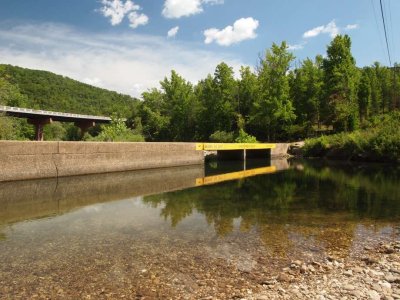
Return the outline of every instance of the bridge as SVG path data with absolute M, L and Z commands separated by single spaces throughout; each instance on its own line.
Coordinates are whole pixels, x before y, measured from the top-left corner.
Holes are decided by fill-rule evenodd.
M 95 126 L 96 123 L 111 123 L 111 118 L 102 116 L 98 116 L 78 114 L 58 112 L 31 109 L 15 107 L 5 106 L 0 106 L 0 113 L 3 113 L 9 116 L 20 118 L 27 118 L 29 123 L 35 126 L 35 139 L 38 141 L 43 141 L 43 128 L 45 124 L 50 124 L 54 121 L 63 122 L 73 122 L 76 126 L 80 128 L 82 135 L 91 127 Z

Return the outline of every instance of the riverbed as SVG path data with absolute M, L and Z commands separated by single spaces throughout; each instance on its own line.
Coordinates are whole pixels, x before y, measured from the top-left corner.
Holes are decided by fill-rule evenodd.
M 0 183 L 0 299 L 50 298 L 55 299 L 267 299 L 317 297 L 369 298 L 373 290 L 381 297 L 394 297 L 398 289 L 397 273 L 389 270 L 399 270 L 400 188 L 400 169 L 386 165 L 337 163 L 314 161 L 284 161 L 271 162 L 228 162 L 210 161 L 203 165 L 155 170 L 42 180 Z M 359 295 L 354 293 L 359 284 L 363 289 Z M 371 283 L 361 282 L 365 278 L 371 278 Z M 381 286 L 381 290 L 372 288 L 374 284 Z

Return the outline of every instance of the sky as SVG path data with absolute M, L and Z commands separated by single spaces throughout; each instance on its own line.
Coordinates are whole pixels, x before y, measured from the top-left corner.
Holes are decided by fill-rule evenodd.
M 313 58 L 318 54 L 325 55 L 327 46 L 337 34 L 348 34 L 352 40 L 352 52 L 359 67 L 366 66 L 378 61 L 389 66 L 388 56 L 380 9 L 379 0 L 0 0 L 0 63 L 54 72 L 93 85 L 138 97 L 146 90 L 159 86 L 159 82 L 174 69 L 182 76 L 193 83 L 213 73 L 217 64 L 224 61 L 234 69 L 237 77 L 241 65 L 256 67 L 260 56 L 274 43 L 286 41 L 296 58 L 292 67 L 298 66 L 307 57 Z M 384 11 L 391 62 L 400 62 L 400 0 L 383 0 Z

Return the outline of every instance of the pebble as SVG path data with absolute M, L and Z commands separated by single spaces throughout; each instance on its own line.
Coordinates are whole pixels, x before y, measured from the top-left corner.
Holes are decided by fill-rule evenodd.
M 373 284 L 372 287 L 372 289 L 378 292 L 381 292 L 382 291 L 382 287 L 378 284 Z
M 380 296 L 376 291 L 372 290 L 368 291 L 368 293 L 369 299 L 374 300 L 380 300 Z
M 390 275 L 385 276 L 385 280 L 390 283 L 394 282 L 398 279 L 396 277 L 390 274 Z
M 356 273 L 363 273 L 363 269 L 359 267 L 355 267 L 354 269 L 353 267 L 353 272 Z
M 353 276 L 353 271 L 351 270 L 347 270 L 343 272 L 343 274 L 350 277 Z
M 357 290 L 355 290 L 350 292 L 349 293 L 349 294 L 357 298 L 358 299 L 362 298 L 363 295 L 361 291 Z
M 356 290 L 355 289 L 355 287 L 354 286 L 350 284 L 347 284 L 343 286 L 343 289 L 350 291 Z
M 391 284 L 387 282 L 380 282 L 379 284 L 381 285 L 384 290 L 391 290 Z

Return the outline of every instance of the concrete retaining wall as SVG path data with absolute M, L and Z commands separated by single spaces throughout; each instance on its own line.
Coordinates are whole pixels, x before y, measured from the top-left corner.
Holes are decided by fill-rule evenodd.
M 275 158 L 286 157 L 288 156 L 289 145 L 291 144 L 285 143 L 277 143 L 275 148 L 273 149 L 271 149 L 271 158 Z
M 111 143 L 89 142 L 34 142 L 0 141 L 0 181 L 7 181 L 33 179 L 59 177 L 114 172 L 158 168 L 189 165 L 200 164 L 204 162 L 203 151 L 196 151 L 196 143 Z

